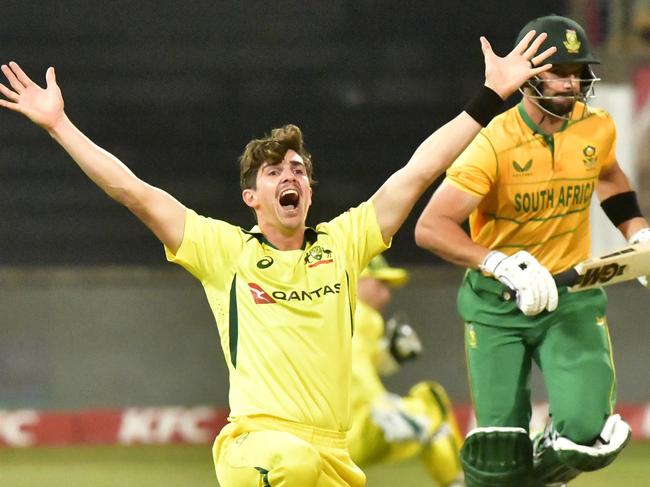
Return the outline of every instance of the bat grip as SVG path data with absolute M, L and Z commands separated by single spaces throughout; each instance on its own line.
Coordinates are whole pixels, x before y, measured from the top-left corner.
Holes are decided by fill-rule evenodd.
M 573 267 L 567 270 L 557 274 L 553 274 L 553 278 L 557 287 L 571 286 L 575 284 L 579 281 L 580 277 L 579 273 Z M 502 292 L 502 299 L 507 302 L 516 298 L 516 291 L 508 288 Z

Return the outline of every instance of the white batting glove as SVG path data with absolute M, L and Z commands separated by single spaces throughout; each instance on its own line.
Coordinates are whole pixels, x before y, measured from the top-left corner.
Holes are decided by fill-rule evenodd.
M 650 241 L 650 228 L 645 227 L 639 230 L 631 236 L 628 240 L 628 244 L 637 244 L 637 243 Z M 648 288 L 648 276 L 641 276 L 636 279 L 645 287 Z
M 384 335 L 380 341 L 380 353 L 377 368 L 380 374 L 386 376 L 391 375 L 398 371 L 402 363 L 417 358 L 422 352 L 422 344 L 418 334 L 410 325 L 404 313 L 399 313 L 386 321 Z
M 509 257 L 500 251 L 492 251 L 485 258 L 479 268 L 483 271 L 490 273 L 497 279 L 515 292 L 517 307 L 527 316 L 534 316 L 545 310 L 552 311 L 556 309 L 558 302 L 557 287 L 550 272 L 535 259 L 532 255 L 525 251 L 520 251 Z
M 424 415 L 415 415 L 403 410 L 401 406 L 402 402 L 400 397 L 391 393 L 386 393 L 385 395 L 377 397 L 373 402 L 370 413 L 373 421 L 383 432 L 384 438 L 387 442 L 399 442 L 416 441 L 424 443 L 430 438 L 431 419 Z

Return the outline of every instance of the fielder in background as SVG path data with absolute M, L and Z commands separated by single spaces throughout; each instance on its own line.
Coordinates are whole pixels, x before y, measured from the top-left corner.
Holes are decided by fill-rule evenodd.
M 448 396 L 442 386 L 434 382 L 421 382 L 412 387 L 405 398 L 388 392 L 381 381 L 380 375 L 389 375 L 398 371 L 401 364 L 420 355 L 422 347 L 419 337 L 402 314 L 397 314 L 385 322 L 381 313 L 391 300 L 392 288 L 403 286 L 409 277 L 405 269 L 390 267 L 383 256 L 379 255 L 371 260 L 359 278 L 357 305 L 355 316 L 355 332 L 352 342 L 352 423 L 348 438 L 349 449 L 353 460 L 362 467 L 377 463 L 395 462 L 415 457 L 421 458 L 429 474 L 438 486 L 459 487 L 463 485 L 459 451 L 462 440 Z
M 459 291 L 458 310 L 465 323 L 465 344 L 470 384 L 478 426 L 467 435 L 461 454 L 467 486 L 560 486 L 584 471 L 598 470 L 612 462 L 629 440 L 630 428 L 615 412 L 616 380 L 605 310 L 607 297 L 601 288 L 572 294 L 556 285 L 551 275 L 565 270 L 590 256 L 590 205 L 595 192 L 607 216 L 630 242 L 650 240 L 650 232 L 633 192 L 615 157 L 615 123 L 607 112 L 587 105 L 597 79 L 590 66 L 597 63 L 582 27 L 571 19 L 552 15 L 534 19 L 521 30 L 519 40 L 528 29 L 539 29 L 549 33 L 544 45 L 558 47 L 551 59 L 553 69 L 528 80 L 521 88 L 524 100 L 492 121 L 447 171 L 447 176 L 422 213 L 415 230 L 418 244 L 450 261 L 469 268 Z M 544 432 L 531 442 L 528 433 L 531 412 L 529 379 L 532 361 L 541 369 L 547 391 L 551 420 Z M 503 291 L 508 288 L 516 291 L 516 300 L 505 301 Z M 464 232 L 460 224 L 469 217 L 471 237 Z
M 550 69 L 550 64 L 533 69 L 554 51 L 535 54 L 546 35 L 530 32 L 507 57 L 495 56 L 486 38 L 481 38 L 486 78 L 477 98 L 460 114 L 429 136 L 416 150 L 407 164 L 395 172 L 368 200 L 333 219 L 310 228 L 305 223 L 312 200 L 312 162 L 299 128 L 291 124 L 274 130 L 266 137 L 250 141 L 240 158 L 240 182 L 243 202 L 254 211 L 258 224 L 249 230 L 197 214 L 167 193 L 140 180 L 122 162 L 90 141 L 67 117 L 53 67 L 46 70 L 47 89 L 38 87 L 14 61 L 1 67 L 11 87 L 0 85 L 0 105 L 23 114 L 39 125 L 68 152 L 84 173 L 111 197 L 131 210 L 164 245 L 168 260 L 181 265 L 202 283 L 217 324 L 230 379 L 229 401 L 231 416 L 214 443 L 213 458 L 220 487 L 353 487 L 365 485 L 365 475 L 350 459 L 345 436 L 350 426 L 351 346 L 358 277 L 371 258 L 385 250 L 420 196 L 502 107 L 503 100 L 529 77 Z

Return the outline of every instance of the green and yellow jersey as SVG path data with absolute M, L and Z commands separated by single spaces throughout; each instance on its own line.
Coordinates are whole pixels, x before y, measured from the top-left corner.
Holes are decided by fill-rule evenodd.
M 554 274 L 564 270 L 589 257 L 590 247 L 589 207 L 600 172 L 615 163 L 615 125 L 610 115 L 603 111 L 577 103 L 572 117 L 561 131 L 548 136 L 528 117 L 522 102 L 494 119 L 475 139 L 447 171 L 446 181 L 464 191 L 482 198 L 478 207 L 470 216 L 471 238 L 478 244 L 510 255 L 520 250 L 527 250 Z
M 248 231 L 221 221 L 200 216 L 191 210 L 187 210 L 183 242 L 175 255 L 166 249 L 168 260 L 180 264 L 201 281 L 218 327 L 230 378 L 229 400 L 232 419 L 243 416 L 265 415 L 336 431 L 349 429 L 349 401 L 351 358 L 351 342 L 358 276 L 371 258 L 386 249 L 372 203 L 366 202 L 331 221 L 306 230 L 303 249 L 280 251 L 268 242 L 257 226 Z

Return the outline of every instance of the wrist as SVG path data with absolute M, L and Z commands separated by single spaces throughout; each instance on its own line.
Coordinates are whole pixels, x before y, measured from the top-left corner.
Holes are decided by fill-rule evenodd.
M 485 257 L 479 266 L 480 270 L 494 275 L 497 267 L 503 260 L 507 258 L 507 255 L 502 252 L 495 250 L 491 250 Z
M 44 128 L 50 136 L 56 140 L 58 140 L 58 136 L 64 131 L 66 126 L 67 126 L 71 123 L 66 114 L 63 111 L 61 114 L 53 124 Z
M 650 241 L 650 228 L 644 227 L 633 233 L 628 239 L 628 244 L 637 244 L 635 243 Z
M 495 91 L 487 85 L 483 85 L 476 95 L 464 106 L 464 111 L 483 127 L 487 126 L 492 119 L 502 111 L 504 102 L 501 96 Z

